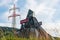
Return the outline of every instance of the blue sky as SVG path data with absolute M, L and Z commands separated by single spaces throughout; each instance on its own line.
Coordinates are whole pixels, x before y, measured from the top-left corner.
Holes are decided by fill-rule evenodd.
M 42 27 L 49 33 L 53 36 L 59 36 L 60 37 L 60 0 L 0 0 L 0 26 L 8 26 L 11 27 L 11 23 L 12 23 L 12 18 L 11 18 L 8 20 L 8 16 L 12 14 L 12 12 L 11 13 L 9 13 L 9 9 L 12 8 L 14 3 L 16 4 L 16 7 L 19 7 L 20 8 L 20 12 L 17 11 L 17 14 L 20 14 L 21 15 L 21 18 L 17 17 L 17 19 L 16 19 L 17 21 L 16 22 L 17 22 L 17 25 L 16 26 L 18 26 L 17 28 L 20 28 L 21 25 L 19 23 L 20 20 L 24 19 L 26 16 L 28 12 L 28 11 L 30 9 L 34 11 L 34 16 L 37 18 L 38 21 L 42 21 L 43 22 Z M 57 32 L 55 31 L 53 32 L 53 30 L 55 30 L 55 29 L 58 30 L 59 32 Z M 56 34 L 54 34 L 56 32 Z M 52 30 L 52 33 L 51 30 Z M 52 34 L 53 34 L 53 35 Z

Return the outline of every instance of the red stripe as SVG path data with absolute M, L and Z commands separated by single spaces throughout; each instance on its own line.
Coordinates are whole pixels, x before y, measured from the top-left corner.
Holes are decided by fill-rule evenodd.
M 28 18 L 25 19 L 20 21 L 20 25 L 21 24 L 28 22 Z

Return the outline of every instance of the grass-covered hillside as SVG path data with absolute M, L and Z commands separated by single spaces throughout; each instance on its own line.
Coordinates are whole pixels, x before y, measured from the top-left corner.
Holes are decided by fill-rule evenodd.
M 15 29 L 17 34 L 15 35 L 13 32 L 13 28 L 5 27 L 1 27 L 0 25 L 0 40 L 39 40 L 39 39 L 34 37 L 32 38 L 33 37 L 27 38 L 23 38 L 19 36 L 22 34 L 18 33 L 19 31 L 19 29 Z M 60 38 L 56 37 L 53 38 L 56 40 L 60 40 Z M 41 39 L 40 37 L 40 40 L 44 40 L 44 38 Z
M 58 37 L 53 37 L 57 40 L 60 40 L 60 38 Z

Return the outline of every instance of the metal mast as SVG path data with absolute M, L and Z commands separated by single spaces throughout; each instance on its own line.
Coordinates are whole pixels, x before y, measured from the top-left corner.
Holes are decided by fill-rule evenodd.
M 8 17 L 8 18 L 12 17 L 12 27 L 15 28 L 16 26 L 16 17 L 21 15 L 17 14 L 16 13 L 16 9 L 20 10 L 19 9 L 18 7 L 17 9 L 14 3 L 14 7 L 10 9 L 9 8 L 9 13 L 12 9 L 13 10 L 13 14 L 9 16 Z

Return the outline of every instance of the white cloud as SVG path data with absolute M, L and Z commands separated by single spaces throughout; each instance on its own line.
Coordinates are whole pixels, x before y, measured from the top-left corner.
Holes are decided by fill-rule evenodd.
M 0 22 L 0 26 L 5 26 L 5 24 L 1 23 Z
M 60 23 L 59 22 L 55 23 L 51 22 L 46 22 L 48 23 L 43 23 L 42 26 L 45 30 L 45 31 L 51 35 L 56 37 L 60 37 Z
M 0 23 L 0 26 L 5 27 L 11 27 L 11 23 Z
M 6 5 L 10 2 L 12 1 L 10 0 L 1 0 L 0 6 Z
M 18 0 L 13 0 L 14 4 L 16 4 Z
M 7 6 L 11 3 L 17 3 L 18 0 L 1 0 L 0 5 L 1 6 L 5 5 L 6 6 Z

